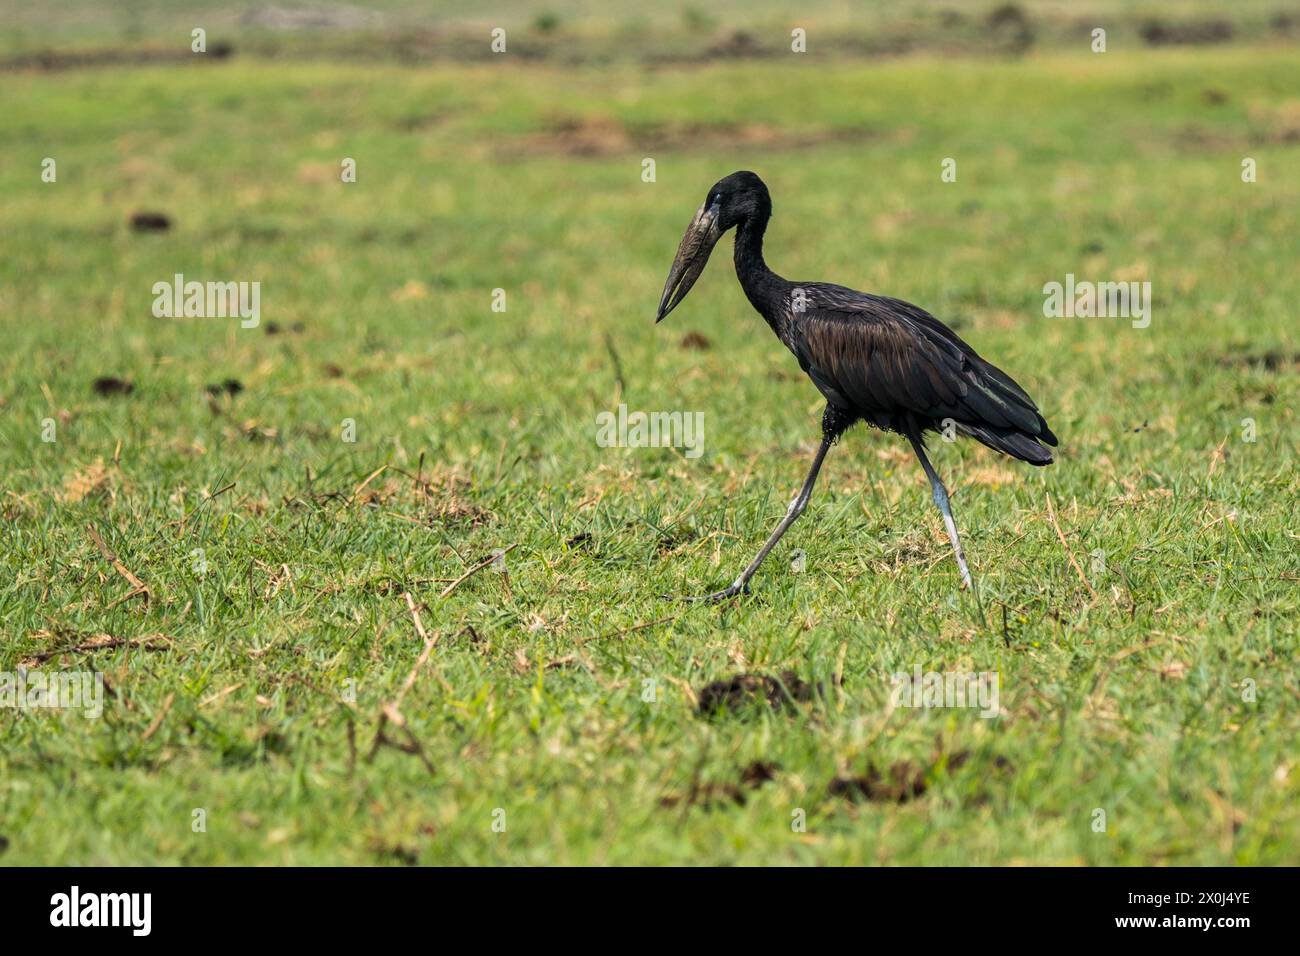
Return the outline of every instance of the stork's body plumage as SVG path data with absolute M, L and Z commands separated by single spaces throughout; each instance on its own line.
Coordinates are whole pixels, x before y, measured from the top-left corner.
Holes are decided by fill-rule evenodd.
M 772 211 L 768 189 L 754 173 L 737 172 L 716 183 L 682 240 L 661 300 L 657 322 L 681 302 L 702 271 L 713 246 L 728 228 L 737 228 L 734 257 L 737 275 L 748 298 L 828 402 L 823 418 L 823 440 L 803 488 L 760 553 L 730 587 L 707 597 L 716 600 L 744 591 L 762 560 L 804 509 L 829 446 L 858 420 L 908 438 L 926 474 L 950 536 L 964 584 L 972 585 L 944 486 L 925 455 L 925 432 L 968 435 L 998 451 L 1036 466 L 1050 464 L 1057 440 L 1028 394 L 1009 376 L 980 357 L 965 341 L 927 312 L 906 302 L 821 282 L 790 282 L 768 269 L 763 257 L 763 236 Z

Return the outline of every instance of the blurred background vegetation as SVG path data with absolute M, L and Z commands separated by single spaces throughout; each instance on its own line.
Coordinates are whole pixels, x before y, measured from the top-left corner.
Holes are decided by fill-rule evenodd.
M 212 0 L 125 0 L 111 4 L 88 0 L 43 4 L 21 0 L 0 0 L 0 47 L 9 63 L 56 65 L 68 61 L 51 53 L 104 60 L 167 55 L 192 28 L 203 27 L 215 49 L 237 55 L 411 60 L 482 59 L 490 55 L 485 39 L 491 28 L 505 28 L 513 57 L 564 63 L 635 60 L 653 64 L 723 57 L 766 57 L 787 52 L 790 29 L 806 28 L 819 56 L 874 57 L 923 51 L 1008 55 L 1078 43 L 1096 26 L 1105 26 L 1111 44 L 1160 46 L 1241 42 L 1293 42 L 1300 38 L 1300 7 L 1286 0 L 1182 0 L 1044 0 L 1027 4 L 989 0 L 867 0 L 853 3 L 842 0 L 731 0 L 649 4 L 635 0 L 566 0 L 428 3 L 417 0 L 374 0 L 364 3 L 223 3 Z

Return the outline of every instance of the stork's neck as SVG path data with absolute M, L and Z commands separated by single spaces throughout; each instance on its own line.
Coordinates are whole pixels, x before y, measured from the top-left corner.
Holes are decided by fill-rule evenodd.
M 778 335 L 782 335 L 787 319 L 790 284 L 768 268 L 763 257 L 763 237 L 771 213 L 764 210 L 740 223 L 737 229 L 734 248 L 734 260 L 737 276 L 748 299 Z

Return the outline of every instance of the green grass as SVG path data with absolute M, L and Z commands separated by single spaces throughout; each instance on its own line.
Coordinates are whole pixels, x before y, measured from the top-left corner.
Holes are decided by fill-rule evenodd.
M 104 633 L 156 646 L 65 652 L 40 667 L 101 670 L 112 691 L 103 717 L 0 709 L 0 863 L 881 863 L 1299 863 L 1296 456 L 1297 145 L 1300 123 L 1292 49 L 1235 48 L 1041 56 L 1015 62 L 917 58 L 876 65 L 781 59 L 668 70 L 500 64 L 423 68 L 266 63 L 5 74 L 0 248 L 0 488 L 0 671 Z M 935 444 L 980 591 L 963 594 L 922 475 L 898 438 L 856 429 L 833 451 L 811 507 L 761 571 L 751 597 L 719 607 L 673 605 L 657 596 L 720 587 L 752 556 L 798 485 L 818 436 L 820 398 L 743 298 L 722 249 L 685 304 L 658 328 L 652 316 L 677 238 L 710 183 L 736 168 L 756 169 L 775 195 L 768 259 L 777 271 L 897 295 L 927 307 L 1030 389 L 1063 442 L 1057 465 L 1034 471 L 968 445 Z M 1042 317 L 1042 285 L 1065 277 L 1150 279 L 1153 324 Z M 1000 672 L 1002 714 L 889 708 L 888 674 L 914 669 Z M 704 412 L 706 453 L 598 448 L 595 417 L 619 405 Z M 262 282 L 262 324 L 152 317 L 152 283 L 186 277 Z M 713 679 L 790 670 L 823 692 L 798 705 L 699 718 L 692 695 Z M 410 593 L 437 644 L 400 707 L 428 762 L 390 746 L 366 760 L 382 704 L 395 698 L 423 649 L 402 594 Z M 829 783 L 872 767 L 924 779 L 915 799 L 850 801 Z M 87 525 L 151 588 L 146 603 L 98 552 Z M 140 209 L 173 216 L 168 234 L 132 234 L 126 219 Z M 507 579 L 488 569 L 439 594 L 495 549 L 510 548 Z M 728 799 L 753 761 L 775 764 L 775 779 Z M 97 396 L 97 376 L 130 380 L 130 395 Z M 210 400 L 204 388 L 229 378 L 244 391 Z M 338 183 L 341 157 L 357 158 L 359 182 Z M 958 159 L 958 182 L 940 183 L 942 158 Z M 57 184 L 38 179 L 45 156 L 58 160 Z M 1258 160 L 1259 182 L 1240 181 L 1244 156 Z M 657 159 L 657 183 L 640 182 L 644 156 Z

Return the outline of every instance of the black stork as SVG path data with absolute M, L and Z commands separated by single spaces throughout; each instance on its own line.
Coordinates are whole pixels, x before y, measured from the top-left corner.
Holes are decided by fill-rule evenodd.
M 749 300 L 826 399 L 821 442 L 801 490 L 755 558 L 728 587 L 698 600 L 719 601 L 749 590 L 749 583 L 764 559 L 806 507 L 827 452 L 844 431 L 859 421 L 907 438 L 925 473 L 948 532 L 964 587 L 973 586 L 944 485 L 925 453 L 925 433 L 963 434 L 1013 458 L 1038 466 L 1050 465 L 1057 440 L 1031 398 L 1012 378 L 979 356 L 966 342 L 928 312 L 907 302 L 822 282 L 791 282 L 771 271 L 763 259 L 763 237 L 773 209 L 767 187 L 755 173 L 740 170 L 715 183 L 696 213 L 677 250 L 658 309 L 658 323 L 683 300 L 704 269 L 712 249 L 724 233 L 735 226 L 734 262 L 738 279 Z

